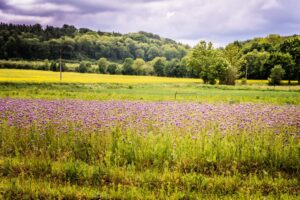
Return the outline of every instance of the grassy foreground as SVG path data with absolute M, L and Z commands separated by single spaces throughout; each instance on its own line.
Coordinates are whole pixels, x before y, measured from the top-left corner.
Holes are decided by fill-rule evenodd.
M 69 130 L 67 134 L 57 135 L 52 129 L 42 134 L 33 127 L 21 132 L 18 128 L 8 127 L 4 122 L 0 129 L 1 142 L 0 147 L 0 197 L 6 199 L 54 199 L 99 199 L 200 199 L 222 199 L 298 199 L 300 190 L 299 181 L 300 162 L 299 157 L 299 140 L 295 137 L 286 135 L 283 131 L 275 136 L 267 128 L 263 133 L 247 132 L 233 132 L 224 136 L 217 131 L 210 135 L 203 132 L 193 136 L 189 134 L 182 135 L 175 132 L 160 134 L 151 133 L 146 136 L 140 135 L 132 131 L 122 132 L 117 129 L 104 133 L 86 133 Z
M 267 86 L 265 81 L 249 81 L 247 86 L 217 86 L 203 85 L 198 79 L 178 79 L 154 77 L 117 76 L 90 74 L 64 73 L 64 81 L 59 83 L 59 73 L 27 70 L 0 70 L 0 155 L 0 199 L 299 199 L 300 190 L 299 125 L 297 121 L 299 117 L 298 106 L 290 105 L 279 106 L 275 105 L 270 109 L 268 104 L 300 104 L 300 86 Z M 140 100 L 122 105 L 126 101 L 112 102 L 108 108 L 104 101 L 72 101 L 66 99 L 101 100 Z M 204 121 L 205 127 L 194 132 L 189 132 L 188 128 L 199 125 L 204 118 L 213 122 Z M 148 101 L 166 101 L 172 102 L 155 102 L 154 108 L 161 108 L 162 112 L 153 111 L 149 118 L 150 109 Z M 224 134 L 221 124 L 228 125 L 238 123 Z M 205 109 L 195 110 L 195 104 L 202 105 L 221 102 L 226 103 L 206 105 Z M 55 103 L 32 99 L 63 99 Z M 240 109 L 251 105 L 261 105 L 254 109 Z M 192 106 L 182 107 L 187 101 L 193 101 Z M 78 129 L 79 124 L 86 125 L 87 129 Z M 129 129 L 121 129 L 131 124 L 136 125 Z M 250 101 L 258 104 L 242 104 Z M 97 110 L 94 104 L 102 104 Z M 152 117 L 162 117 L 155 121 Z M 177 128 L 189 124 L 187 128 Z M 94 128 L 100 123 L 100 128 Z M 165 110 L 168 104 L 170 109 Z

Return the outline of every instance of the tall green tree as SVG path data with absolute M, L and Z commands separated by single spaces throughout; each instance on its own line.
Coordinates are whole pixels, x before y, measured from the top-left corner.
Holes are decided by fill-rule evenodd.
M 290 39 L 285 40 L 280 46 L 279 48 L 281 52 L 285 53 L 289 53 L 292 57 L 295 63 L 294 69 L 293 70 L 293 74 L 290 76 L 294 79 L 298 80 L 298 84 L 300 84 L 300 36 L 296 37 L 294 37 Z
M 280 65 L 285 70 L 285 74 L 284 78 L 288 80 L 289 83 L 289 85 L 295 72 L 295 63 L 291 55 L 288 53 L 275 52 L 271 54 L 269 59 L 265 66 L 265 73 L 270 72 L 272 68 L 276 65 Z
M 216 59 L 218 56 L 217 52 L 213 47 L 212 43 L 206 43 L 205 41 L 201 41 L 199 44 L 194 47 L 189 56 L 189 65 L 193 68 L 200 78 L 202 78 L 205 84 L 206 83 L 214 84 L 216 83 L 217 75 L 218 74 L 215 69 Z
M 208 73 L 210 70 L 208 69 L 212 66 L 213 60 L 216 55 L 216 53 L 214 49 L 213 48 L 212 43 L 208 43 L 208 44 L 204 41 L 202 41 L 194 47 L 191 52 L 189 56 L 189 65 L 195 70 L 199 77 L 200 77 L 203 79 L 204 83 L 208 83 Z
M 270 57 L 270 55 L 269 53 L 264 51 L 260 52 L 256 50 L 252 50 L 254 51 L 249 52 L 242 57 L 243 61 L 242 63 L 241 72 L 242 76 L 246 78 L 246 79 L 250 78 L 255 79 L 266 79 L 270 71 L 271 70 L 266 68 L 266 64 L 268 61 Z

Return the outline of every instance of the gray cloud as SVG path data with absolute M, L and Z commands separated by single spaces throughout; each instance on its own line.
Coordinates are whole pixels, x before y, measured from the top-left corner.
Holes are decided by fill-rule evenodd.
M 187 43 L 194 44 L 202 39 L 212 41 L 217 45 L 223 45 L 234 40 L 242 40 L 273 33 L 277 33 L 285 35 L 294 34 L 299 34 L 300 26 L 300 1 L 296 0 L 190 0 L 81 0 L 0 0 L 0 21 L 16 23 L 24 22 L 29 23 L 40 23 L 44 25 L 48 24 L 60 26 L 65 23 L 74 25 L 78 27 L 85 27 L 97 30 L 110 31 L 116 31 L 124 33 L 142 30 L 159 34 L 163 36 Z

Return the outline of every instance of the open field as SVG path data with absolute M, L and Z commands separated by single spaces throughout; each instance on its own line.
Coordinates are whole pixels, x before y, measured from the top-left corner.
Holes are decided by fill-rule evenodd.
M 235 86 L 208 86 L 200 84 L 175 84 L 171 83 L 167 84 L 112 84 L 81 84 L 59 83 L 22 83 L 6 82 L 4 83 L 0 83 L 0 97 L 5 98 L 9 97 L 14 98 L 62 99 L 73 99 L 96 100 L 133 100 L 156 101 L 175 101 L 175 94 L 177 91 L 176 101 L 193 101 L 201 103 L 242 103 L 251 102 L 256 103 L 289 104 L 300 105 L 300 93 L 298 90 L 290 91 L 286 90 L 280 91 L 276 88 L 275 90 L 258 88 L 254 86 Z
M 131 84 L 154 83 L 198 83 L 202 81 L 200 79 L 182 78 L 170 78 L 147 76 L 131 76 L 117 75 L 95 74 L 86 74 L 71 72 L 63 72 L 63 78 L 62 82 L 65 83 L 110 83 Z M 32 70 L 24 70 L 4 69 L 0 69 L 0 82 L 10 81 L 15 82 L 28 82 L 47 83 L 60 82 L 59 77 L 60 79 L 59 72 L 44 71 Z
M 172 78 L 100 75 L 94 74 L 64 73 L 64 81 L 59 83 L 59 73 L 28 70 L 0 70 L 0 199 L 167 199 L 299 199 L 300 187 L 299 181 L 300 163 L 299 155 L 300 143 L 300 90 L 299 86 L 268 86 L 262 81 L 248 81 L 249 85 L 225 86 L 217 85 L 213 86 L 201 84 L 201 80 Z
M 275 106 L 260 104 L 215 105 L 191 103 L 161 102 L 154 103 L 148 102 L 117 101 L 93 102 L 77 100 L 52 101 L 40 100 L 5 99 L 0 101 L 1 114 L 0 119 L 1 156 L 0 163 L 0 190 L 3 198 L 23 197 L 42 198 L 64 198 L 139 199 L 162 199 L 166 198 L 175 199 L 214 199 L 218 198 L 255 199 L 268 198 L 297 199 L 299 194 L 299 171 L 300 167 L 299 152 L 299 126 L 300 110 L 298 106 Z
M 6 69 L 0 69 L 0 82 L 11 82 L 48 83 L 56 83 L 60 82 L 65 83 L 105 83 L 128 84 L 141 84 L 178 83 L 200 83 L 204 82 L 201 79 L 183 78 L 157 77 L 153 76 L 134 76 L 118 75 L 96 74 L 86 74 L 71 72 L 63 72 L 63 79 L 61 82 L 59 72 L 32 70 Z M 272 89 L 277 88 L 281 90 L 290 90 L 288 89 L 296 90 L 300 90 L 300 86 L 296 86 L 297 81 L 292 81 L 292 86 L 287 86 L 287 81 L 282 81 L 286 86 L 267 86 L 268 80 L 248 80 L 248 84 L 252 86 L 253 85 L 259 88 L 268 89 Z M 236 82 L 240 85 L 240 79 Z
M 191 101 L 213 103 L 223 102 L 224 103 L 243 103 L 248 102 L 282 104 L 300 104 L 300 86 L 295 85 L 291 86 L 277 86 L 275 87 L 261 84 L 259 80 L 257 85 L 252 79 L 249 83 L 253 85 L 222 86 L 218 85 L 214 86 L 201 84 L 201 80 L 196 79 L 174 78 L 128 76 L 89 74 L 69 73 L 63 73 L 64 81 L 61 83 L 56 80 L 60 77 L 58 72 L 50 72 L 26 70 L 0 70 L 0 97 L 27 98 L 52 99 L 65 99 L 106 100 L 126 100 L 167 101 L 174 101 L 176 96 L 176 101 Z M 70 82 L 65 81 L 70 79 Z

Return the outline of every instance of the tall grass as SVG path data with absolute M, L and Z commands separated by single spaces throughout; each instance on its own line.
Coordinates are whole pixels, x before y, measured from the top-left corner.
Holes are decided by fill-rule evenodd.
M 54 127 L 42 133 L 33 125 L 25 129 L 9 126 L 4 122 L 0 129 L 0 178 L 0 195 L 4 198 L 34 198 L 38 199 L 61 198 L 89 198 L 162 199 L 166 198 L 175 199 L 192 199 L 203 198 L 207 199 L 224 198 L 248 198 L 255 199 L 268 198 L 297 199 L 300 191 L 299 184 L 300 164 L 299 153 L 300 143 L 297 135 L 287 135 L 283 127 L 277 134 L 270 130 L 246 132 L 234 131 L 224 134 L 212 128 L 209 135 L 206 129 L 194 135 L 177 132 L 149 132 L 145 134 L 139 134 L 133 130 L 121 131 L 117 128 L 104 132 L 95 132 L 87 133 L 75 131 L 71 126 L 65 134 L 57 134 Z

